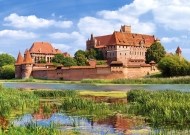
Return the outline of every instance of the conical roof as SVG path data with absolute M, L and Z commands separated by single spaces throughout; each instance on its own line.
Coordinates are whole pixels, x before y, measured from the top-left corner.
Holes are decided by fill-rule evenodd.
M 15 64 L 19 65 L 23 63 L 24 58 L 22 56 L 20 52 L 19 52 L 16 63 Z
M 29 63 L 27 64 L 32 63 L 33 63 L 30 53 L 27 49 L 25 52 L 24 61 L 24 63 Z
M 176 50 L 176 53 L 181 53 L 182 51 L 180 47 L 178 46 Z

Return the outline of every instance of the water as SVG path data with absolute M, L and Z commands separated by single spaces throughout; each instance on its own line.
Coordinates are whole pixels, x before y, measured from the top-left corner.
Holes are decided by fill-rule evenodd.
M 93 121 L 86 118 L 81 117 L 77 116 L 69 116 L 65 114 L 59 113 L 53 113 L 49 118 L 45 119 L 35 119 L 35 117 L 33 115 L 29 114 L 27 114 L 13 121 L 12 122 L 13 125 L 18 126 L 23 126 L 34 123 L 39 126 L 49 126 L 53 123 L 57 125 L 58 125 L 58 129 L 63 130 L 75 130 L 80 132 L 81 134 L 84 133 L 91 135 L 103 135 L 107 134 L 112 135 L 112 134 L 117 135 L 122 135 L 127 132 L 133 131 L 138 131 L 140 130 L 144 132 L 147 131 L 149 131 L 151 129 L 147 126 L 141 126 L 141 128 L 140 128 L 137 126 L 131 125 L 133 126 L 129 126 L 130 122 L 128 121 L 127 120 L 128 124 L 124 125 L 121 125 L 125 123 L 119 123 L 123 120 L 122 119 L 116 120 L 114 123 L 110 122 L 111 117 L 110 119 L 109 119 L 97 122 L 93 122 Z
M 10 88 L 14 88 L 33 89 L 48 89 L 65 90 L 94 90 L 98 91 L 107 90 L 119 90 L 126 91 L 136 89 L 153 90 L 177 90 L 189 92 L 190 90 L 190 84 L 142 84 L 144 85 L 140 84 L 124 84 L 126 85 L 120 84 L 122 85 L 114 84 L 101 84 L 97 85 L 91 84 L 71 84 L 49 83 L 22 83 L 24 82 L 10 83 L 6 82 L 2 84 L 4 85 L 3 86 Z

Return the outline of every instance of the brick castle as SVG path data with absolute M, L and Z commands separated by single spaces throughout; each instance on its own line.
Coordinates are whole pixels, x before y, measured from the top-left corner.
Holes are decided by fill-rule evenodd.
M 69 67 L 59 66 L 57 67 L 52 64 L 51 61 L 55 54 L 62 54 L 65 56 L 71 56 L 67 53 L 62 53 L 59 49 L 55 49 L 50 43 L 44 42 L 34 42 L 30 49 L 25 51 L 23 58 L 20 52 L 19 52 L 15 66 L 15 78 L 27 78 L 31 77 L 45 79 L 52 79 L 75 80 L 79 80 L 87 78 L 96 79 L 106 79 L 129 78 L 136 78 L 145 76 L 152 73 L 158 72 L 153 61 L 148 64 L 145 63 L 145 54 L 147 49 L 155 42 L 159 42 L 159 40 L 152 35 L 138 34 L 131 32 L 131 26 L 121 26 L 120 31 L 116 31 L 109 35 L 99 36 L 95 37 L 92 35 L 86 42 L 86 49 L 89 50 L 95 48 L 102 52 L 104 59 L 108 63 L 105 65 L 96 65 L 96 60 L 89 60 L 89 66 L 73 66 Z M 38 64 L 42 60 L 46 62 L 46 64 Z

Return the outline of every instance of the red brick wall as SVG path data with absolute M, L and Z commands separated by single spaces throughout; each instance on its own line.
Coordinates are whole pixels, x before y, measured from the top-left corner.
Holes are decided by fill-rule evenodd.
M 145 76 L 148 72 L 150 73 L 155 72 L 158 70 L 152 71 L 151 72 L 151 67 L 140 67 L 134 68 L 136 67 L 126 68 L 120 68 L 122 69 L 118 70 L 119 69 L 111 71 L 111 68 L 109 67 L 98 67 L 94 68 L 76 68 L 58 69 L 54 69 L 50 70 L 50 69 L 43 70 L 39 69 L 40 70 L 35 70 L 32 72 L 32 76 L 35 78 L 52 79 L 74 80 L 80 80 L 89 78 L 92 79 L 111 79 L 128 78 L 137 78 Z

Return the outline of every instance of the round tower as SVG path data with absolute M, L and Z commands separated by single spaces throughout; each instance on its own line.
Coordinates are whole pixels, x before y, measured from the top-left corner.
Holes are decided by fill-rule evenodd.
M 26 79 L 30 77 L 32 72 L 33 64 L 33 62 L 29 51 L 27 50 L 25 51 L 24 60 L 22 66 L 22 79 Z
M 22 78 L 22 68 L 23 60 L 24 60 L 20 52 L 19 52 L 16 63 L 15 64 L 15 78 L 18 78 L 16 79 Z

